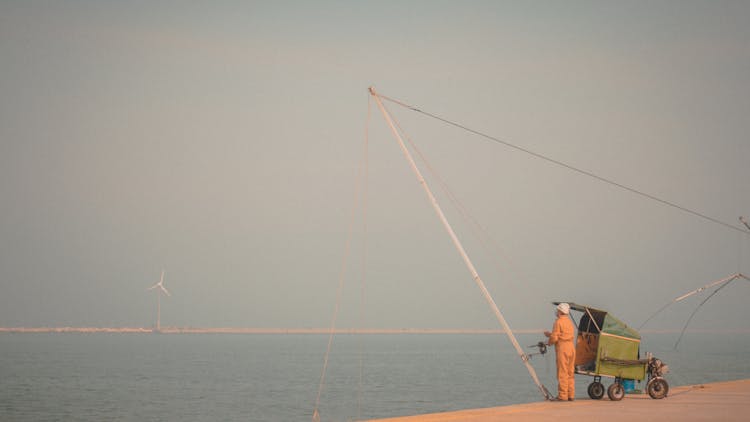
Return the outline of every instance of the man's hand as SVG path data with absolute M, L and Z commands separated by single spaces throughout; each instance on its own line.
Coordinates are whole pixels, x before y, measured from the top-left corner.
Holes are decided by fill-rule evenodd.
M 551 333 L 550 331 L 544 331 L 544 335 L 547 337 L 550 337 Z

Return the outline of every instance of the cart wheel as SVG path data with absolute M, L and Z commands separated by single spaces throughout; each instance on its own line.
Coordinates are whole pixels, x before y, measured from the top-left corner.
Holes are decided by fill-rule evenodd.
M 608 387 L 607 394 L 610 400 L 614 401 L 618 401 L 623 399 L 625 395 L 625 391 L 623 386 L 619 383 L 616 382 Z
M 604 395 L 605 391 L 603 384 L 599 382 L 595 381 L 588 385 L 588 394 L 591 399 L 597 400 L 601 399 Z
M 650 397 L 654 399 L 661 399 L 666 397 L 668 392 L 669 388 L 667 381 L 662 378 L 658 377 L 652 379 L 647 385 L 647 391 Z

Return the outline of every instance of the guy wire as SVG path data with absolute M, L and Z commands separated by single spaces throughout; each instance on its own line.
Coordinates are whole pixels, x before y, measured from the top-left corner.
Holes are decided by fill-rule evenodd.
M 649 199 L 670 207 L 680 210 L 706 220 L 749 235 L 750 231 L 744 229 L 674 203 L 606 178 L 555 159 L 508 142 L 458 123 L 420 109 L 384 95 L 378 94 L 379 97 L 411 110 L 487 139 L 533 156 L 559 166 L 578 173 Z

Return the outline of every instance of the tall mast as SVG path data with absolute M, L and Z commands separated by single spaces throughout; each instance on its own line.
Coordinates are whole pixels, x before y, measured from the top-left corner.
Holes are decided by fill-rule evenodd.
M 160 332 L 160 302 L 161 292 L 159 291 L 157 291 L 157 322 L 156 329 L 157 327 L 157 332 Z
M 517 352 L 522 361 L 527 368 L 529 373 L 545 399 L 552 399 L 551 395 L 544 385 L 540 382 L 535 371 L 529 362 L 529 356 L 522 349 L 507 322 L 481 279 L 472 262 L 462 245 L 444 214 L 441 208 L 407 148 L 394 124 L 390 115 L 382 104 L 381 100 L 374 87 L 370 86 L 369 91 L 384 117 L 417 179 L 426 192 L 427 196 L 435 211 L 449 235 L 455 247 L 461 256 L 472 277 L 476 283 Z

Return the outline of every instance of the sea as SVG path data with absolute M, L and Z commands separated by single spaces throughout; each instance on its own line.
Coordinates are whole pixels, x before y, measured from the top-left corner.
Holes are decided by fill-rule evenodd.
M 0 421 L 311 421 L 321 383 L 328 336 L 311 334 L 166 334 L 0 333 Z M 542 397 L 504 334 L 342 334 L 334 337 L 322 386 L 318 409 L 321 421 L 345 421 L 400 416 L 540 401 Z M 686 333 L 675 350 L 674 345 L 679 333 L 644 334 L 641 351 L 652 353 L 670 366 L 667 380 L 671 386 L 750 378 L 750 333 Z M 543 355 L 533 355 L 531 361 L 542 382 L 554 393 L 556 389 L 554 351 Z M 577 397 L 585 399 L 590 377 L 576 376 Z M 525 348 L 542 340 L 541 335 L 519 334 L 519 341 Z

